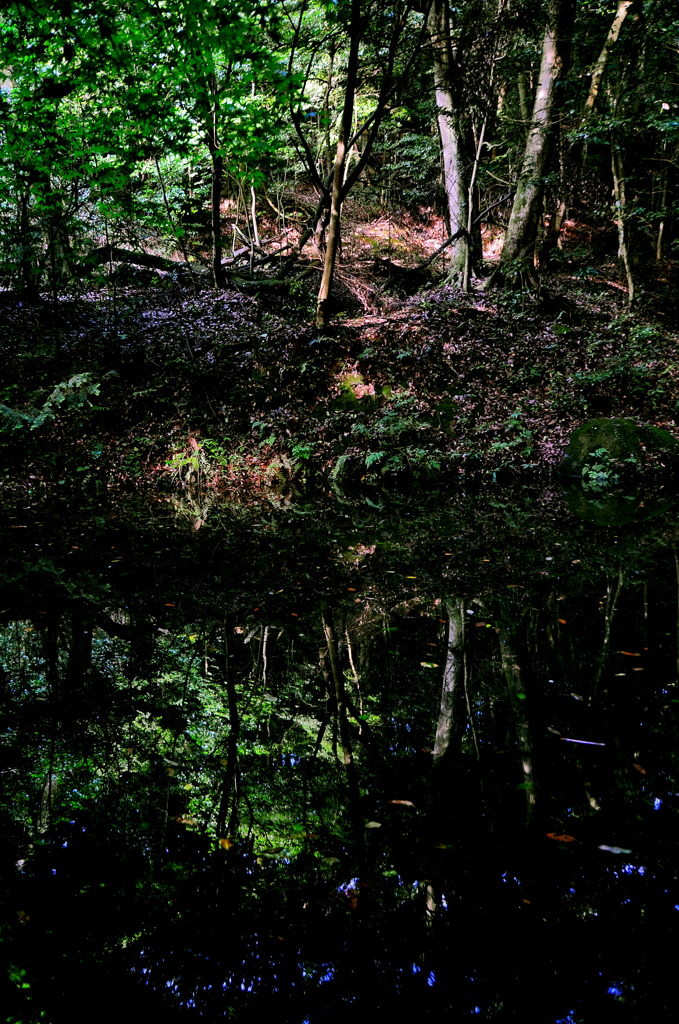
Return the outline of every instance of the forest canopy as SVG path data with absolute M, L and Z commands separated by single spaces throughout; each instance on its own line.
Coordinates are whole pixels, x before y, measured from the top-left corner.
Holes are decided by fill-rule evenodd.
M 211 275 L 215 287 L 224 287 L 238 251 L 247 250 L 247 276 L 286 279 L 317 267 L 320 278 L 317 318 L 321 326 L 327 317 L 341 235 L 342 209 L 351 191 L 376 212 L 398 205 L 420 220 L 438 212 L 443 216 L 446 272 L 451 282 L 467 290 L 475 276 L 489 284 L 531 282 L 562 257 L 562 238 L 568 218 L 585 219 L 592 233 L 609 234 L 631 305 L 640 268 L 672 252 L 677 242 L 677 157 L 679 149 L 679 105 L 676 94 L 678 21 L 666 4 L 625 0 L 616 5 L 571 0 L 470 2 L 454 8 L 439 0 L 430 3 L 302 0 L 132 0 L 126 3 L 34 0 L 9 4 L 0 18 L 1 122 L 0 276 L 4 287 L 28 293 L 61 292 L 121 250 L 155 256 L 158 268 Z M 489 279 L 482 246 L 489 233 L 505 241 Z

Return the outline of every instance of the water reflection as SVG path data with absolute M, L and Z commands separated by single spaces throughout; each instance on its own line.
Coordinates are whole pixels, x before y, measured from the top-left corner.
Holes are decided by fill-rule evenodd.
M 139 1021 L 158 1011 L 171 1020 L 340 1020 L 351 1009 L 452 1019 L 637 1020 L 641 1012 L 665 1016 L 672 1004 L 671 952 L 677 929 L 677 575 L 672 524 L 613 534 L 568 518 L 558 501 L 497 495 L 384 520 L 322 512 L 295 518 L 233 517 L 198 531 L 120 511 L 51 523 L 49 511 L 18 510 L 5 520 L 0 675 L 4 707 L 1 754 L 5 828 L 3 898 L 8 972 L 4 995 L 10 1021 L 73 1021 L 75 1001 L 90 1015 L 107 1007 Z

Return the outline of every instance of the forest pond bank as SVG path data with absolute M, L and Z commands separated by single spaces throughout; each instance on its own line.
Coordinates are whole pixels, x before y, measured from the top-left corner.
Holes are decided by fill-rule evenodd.
M 4 367 L 0 399 L 0 487 L 36 490 L 65 485 L 99 498 L 109 489 L 208 490 L 242 501 L 244 491 L 256 489 L 312 498 L 360 487 L 437 490 L 448 484 L 550 477 L 563 458 L 573 431 L 595 417 L 625 418 L 677 435 L 677 337 L 674 318 L 658 306 L 650 293 L 643 311 L 629 312 L 601 285 L 556 281 L 550 294 L 464 295 L 447 286 L 401 301 L 390 299 L 371 313 L 346 312 L 324 333 L 309 323 L 308 294 L 255 297 L 233 290 L 192 293 L 170 282 L 154 288 L 111 287 L 59 298 L 28 301 L 4 292 L 0 309 L 0 352 Z

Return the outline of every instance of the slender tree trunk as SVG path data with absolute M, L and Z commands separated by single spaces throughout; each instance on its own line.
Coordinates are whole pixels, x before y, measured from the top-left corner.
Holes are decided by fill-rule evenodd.
M 211 218 L 212 240 L 212 260 L 213 280 L 215 288 L 223 288 L 226 283 L 226 277 L 222 262 L 221 207 L 221 196 L 223 180 L 223 158 L 219 145 L 218 131 L 219 109 L 219 97 L 216 80 L 213 76 L 210 86 L 212 103 L 207 133 L 207 140 L 211 161 Z
M 472 233 L 474 225 L 474 194 L 478 172 L 480 166 L 487 127 L 489 122 L 490 111 L 487 105 L 476 143 L 474 159 L 468 183 L 466 235 L 466 247 L 462 285 L 463 292 L 469 292 L 473 258 L 473 249 L 477 249 L 477 255 L 481 257 L 482 251 L 480 232 L 477 237 L 473 238 Z M 497 40 L 491 54 L 491 65 L 488 83 L 488 95 L 492 95 L 494 88 L 495 73 L 497 52 Z M 498 13 L 502 10 L 503 0 L 499 0 Z M 523 81 L 522 76 L 519 81 Z
M 221 787 L 220 798 L 216 824 L 217 837 L 221 840 L 234 837 L 238 828 L 240 786 L 240 774 L 238 766 L 238 743 L 240 735 L 240 719 L 237 703 L 237 697 L 234 681 L 228 667 L 228 649 L 225 643 L 225 676 L 229 713 L 229 733 L 226 748 L 226 768 Z
M 633 0 L 619 0 L 617 9 L 610 29 L 599 56 L 593 67 L 589 90 L 583 109 L 581 121 L 581 127 L 585 125 L 587 121 L 593 114 L 600 90 L 601 83 L 613 48 L 619 37 L 622 26 Z M 584 167 L 587 157 L 587 144 L 585 140 L 576 163 L 580 168 Z
M 614 215 L 618 236 L 618 258 L 622 262 L 625 272 L 628 295 L 627 300 L 630 307 L 634 304 L 635 289 L 629 253 L 628 234 L 626 219 L 626 196 L 623 160 L 619 144 L 613 137 L 611 143 L 611 163 L 613 182 L 614 206 Z
M 599 56 L 593 67 L 589 91 L 584 104 L 580 125 L 583 127 L 594 111 L 604 73 L 614 46 L 618 40 L 623 23 L 634 0 L 618 0 L 617 10 Z M 560 152 L 560 169 L 559 194 L 551 216 L 544 243 L 541 248 L 546 261 L 557 246 L 567 209 L 567 203 L 564 197 L 566 190 L 566 176 L 564 172 L 563 152 Z M 586 162 L 587 148 L 586 143 L 579 147 L 580 151 L 574 155 L 573 164 L 578 172 Z
M 548 267 L 553 254 L 558 247 L 561 232 L 568 208 L 566 198 L 568 188 L 563 148 L 564 144 L 560 131 L 557 145 L 559 152 L 559 170 L 558 189 L 555 202 L 537 255 L 538 265 Z
M 571 23 L 573 0 L 549 0 L 547 8 L 547 23 L 543 42 L 541 63 L 531 122 L 500 263 L 486 283 L 487 287 L 511 278 L 517 280 L 526 272 L 532 277 L 532 259 L 535 243 L 537 223 L 541 207 L 543 190 L 543 177 L 547 163 L 553 121 L 556 87 L 565 70 L 564 28 Z
M 455 83 L 457 77 L 455 61 L 452 49 L 448 0 L 433 0 L 429 13 L 428 28 L 432 51 L 436 105 L 437 109 L 443 171 L 443 182 L 446 199 L 449 235 L 453 235 L 461 229 L 460 237 L 451 245 L 448 266 L 448 281 L 461 285 L 465 276 L 465 268 L 468 262 L 469 238 L 467 233 L 470 196 L 463 156 L 463 138 L 462 121 L 459 98 L 456 94 Z
M 591 114 L 594 108 L 600 87 L 602 78 L 613 47 L 617 41 L 623 23 L 634 0 L 619 0 L 617 10 L 610 29 L 598 59 L 593 68 L 589 92 L 585 103 L 583 121 Z
M 155 154 L 155 163 L 158 179 L 160 185 L 167 217 L 173 234 L 179 245 L 188 271 L 194 293 L 196 295 L 198 290 L 189 259 L 188 253 L 182 232 L 178 230 L 167 195 L 164 180 L 162 175 L 158 156 Z
M 668 178 L 668 172 L 666 167 L 661 173 L 662 188 L 661 203 L 662 216 L 658 223 L 656 243 L 656 260 L 660 261 L 662 257 L 663 239 L 665 220 L 664 212 L 667 204 Z
M 512 709 L 523 780 L 522 784 L 526 798 L 526 815 L 528 823 L 533 819 L 536 808 L 536 792 L 533 761 L 533 749 L 532 734 L 527 713 L 527 694 L 518 662 L 517 646 L 511 630 L 505 627 L 500 630 L 501 657 L 503 669 L 508 688 Z
M 434 769 L 454 755 L 462 734 L 465 713 L 464 680 L 464 653 L 465 637 L 464 620 L 465 612 L 463 599 L 446 602 L 446 609 L 448 617 L 448 635 L 447 650 L 433 758 Z
M 347 780 L 349 814 L 359 845 L 363 839 L 363 820 L 360 805 L 360 794 L 347 717 L 347 698 L 344 687 L 344 679 L 339 660 L 337 645 L 337 637 L 331 610 L 324 600 L 321 604 L 321 613 L 334 689 L 342 756 Z
M 355 92 L 358 72 L 359 54 L 359 46 L 362 30 L 360 15 L 360 0 L 352 0 L 350 28 L 350 47 L 345 88 L 344 104 L 335 158 L 331 193 L 330 214 L 328 226 L 325 257 L 322 278 L 317 300 L 317 315 L 316 320 L 318 328 L 325 328 L 328 318 L 328 307 L 340 239 L 340 219 L 343 196 L 344 176 L 347 151 L 347 143 L 351 136 Z
M 92 622 L 85 613 L 85 607 L 75 604 L 71 613 L 71 640 L 69 648 L 68 659 L 64 675 L 64 682 L 67 693 L 70 699 L 74 698 L 84 690 L 87 677 L 91 670 L 92 660 Z
M 614 585 L 609 581 L 607 585 L 607 596 L 604 608 L 604 634 L 598 668 L 595 674 L 589 700 L 590 705 L 598 695 L 598 690 L 604 671 L 610 651 L 611 631 L 615 616 L 618 601 L 624 585 L 624 573 L 620 571 Z
M 335 161 L 331 197 L 331 206 L 327 232 L 326 247 L 322 278 L 317 299 L 317 312 L 316 323 L 319 328 L 326 327 L 328 319 L 328 308 L 335 267 L 340 241 L 340 223 L 344 169 L 346 154 L 344 138 L 338 139 Z
M 210 145 L 211 161 L 211 218 L 212 240 L 212 260 L 213 280 L 215 288 L 223 288 L 225 284 L 225 275 L 222 262 L 221 213 L 220 205 L 223 176 L 223 159 L 216 146 Z
M 519 73 L 517 80 L 517 86 L 520 112 L 522 120 L 527 130 L 530 120 L 529 96 L 526 77 L 523 73 Z

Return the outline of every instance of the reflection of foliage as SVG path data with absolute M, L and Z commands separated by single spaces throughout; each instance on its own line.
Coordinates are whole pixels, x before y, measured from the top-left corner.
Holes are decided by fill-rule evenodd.
M 611 458 L 609 450 L 603 447 L 589 453 L 588 459 L 583 466 L 581 474 L 583 487 L 590 490 L 605 490 L 619 483 L 621 479 L 622 464 Z M 624 461 L 633 465 L 637 464 L 637 458 L 631 457 Z
M 93 407 L 92 398 L 100 394 L 100 383 L 91 381 L 90 373 L 79 373 L 55 386 L 39 410 L 23 411 L 10 408 L 0 404 L 0 414 L 8 425 L 16 429 L 27 427 L 31 430 L 37 430 L 47 422 L 55 420 L 59 414 L 87 411 Z
M 523 905 L 522 859 L 495 840 L 516 828 L 527 786 L 512 739 L 518 704 L 531 726 L 537 703 L 551 731 L 540 730 L 535 793 L 545 800 L 549 834 L 576 836 L 575 853 L 605 826 L 593 805 L 604 790 L 615 793 L 616 837 L 675 787 L 675 753 L 655 753 L 667 775 L 663 784 L 629 765 L 627 745 L 618 757 L 613 747 L 572 749 L 560 737 L 600 740 L 600 720 L 617 720 L 621 736 L 636 739 L 638 709 L 654 739 L 668 729 L 666 702 L 639 673 L 632 685 L 621 673 L 643 665 L 653 626 L 663 633 L 669 620 L 654 570 L 667 555 L 608 547 L 594 531 L 572 533 L 559 505 L 558 524 L 548 531 L 506 492 L 465 504 L 466 516 L 395 517 L 382 528 L 377 520 L 323 521 L 321 545 L 310 520 L 297 518 L 286 534 L 277 515 L 254 513 L 243 533 L 173 527 L 176 544 L 159 530 L 133 566 L 126 550 L 90 535 L 81 549 L 69 543 L 29 578 L 61 576 L 25 613 L 0 628 L 0 695 L 6 713 L 0 743 L 9 883 L 0 895 L 10 910 L 0 936 L 11 949 L 15 990 L 35 993 L 35 1015 L 22 1004 L 14 1019 L 33 1022 L 75 985 L 69 972 L 46 984 L 44 948 L 64 950 L 85 976 L 145 979 L 146 992 L 185 1008 L 192 999 L 207 1020 L 233 1004 L 235 1020 L 252 1019 L 285 975 L 306 1004 L 328 972 L 353 994 L 356 979 L 342 951 L 358 937 L 381 951 L 378 967 L 367 955 L 365 988 L 390 985 L 400 994 L 417 952 L 434 936 L 446 955 L 461 910 L 483 944 L 497 895 L 497 866 L 514 857 L 510 905 Z M 447 653 L 446 592 L 465 593 L 469 708 L 477 735 L 466 729 L 439 800 L 432 785 L 432 746 Z M 351 742 L 359 776 L 363 852 L 348 819 L 348 791 L 332 697 L 318 660 L 323 638 L 318 592 L 331 591 Z M 560 912 L 579 926 L 637 877 L 599 873 L 591 885 L 582 871 L 581 888 Z M 579 871 L 542 838 L 539 851 L 560 883 Z M 98 588 L 74 562 L 102 548 L 107 569 Z M 502 670 L 502 644 L 510 643 L 525 684 L 510 691 Z M 605 670 L 595 693 L 590 668 L 601 656 L 602 615 L 612 618 Z M 622 558 L 648 588 L 614 586 Z M 3 607 L 25 601 L 15 573 L 3 592 Z M 664 640 L 653 649 L 664 669 L 673 670 L 675 651 Z M 604 834 L 607 857 L 636 844 Z M 226 783 L 230 781 L 227 830 L 217 829 Z M 635 632 L 641 601 L 649 603 L 643 632 Z M 471 535 L 474 516 L 484 515 L 484 529 Z M 436 894 L 456 903 L 454 916 Z M 285 1002 L 280 1019 L 296 1019 Z M 602 717 L 587 714 L 589 697 Z
M 528 468 L 531 464 L 529 461 L 533 453 L 534 447 L 533 431 L 526 423 L 526 417 L 523 408 L 519 405 L 503 423 L 504 440 L 494 441 L 491 446 L 491 451 L 509 454 L 517 451 L 525 461 L 524 468 Z

